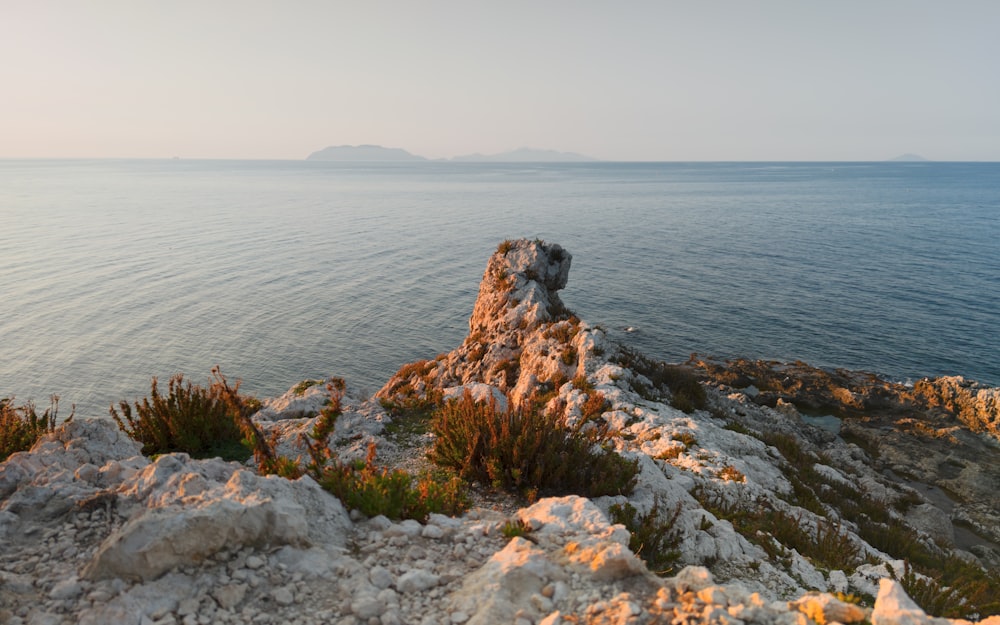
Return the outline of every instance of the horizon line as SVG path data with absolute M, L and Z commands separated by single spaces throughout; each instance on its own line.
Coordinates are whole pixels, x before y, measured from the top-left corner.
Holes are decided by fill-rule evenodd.
M 271 162 L 303 162 L 333 164 L 422 164 L 447 163 L 459 165 L 538 164 L 586 165 L 598 163 L 605 164 L 680 163 L 885 163 L 908 164 L 945 163 L 996 163 L 1000 160 L 950 159 L 899 160 L 895 157 L 886 159 L 677 159 L 603 159 L 593 158 L 584 161 L 576 160 L 542 160 L 536 161 L 526 160 L 468 161 L 451 158 L 423 158 L 418 160 L 330 160 L 299 158 L 249 157 L 194 157 L 172 156 L 0 156 L 0 161 L 40 161 L 73 160 L 106 161 L 123 160 L 146 161 L 244 161 Z

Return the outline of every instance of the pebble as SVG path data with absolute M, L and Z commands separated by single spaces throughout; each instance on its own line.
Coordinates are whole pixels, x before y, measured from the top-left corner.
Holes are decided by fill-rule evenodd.
M 266 560 L 256 555 L 252 555 L 246 558 L 246 567 L 253 570 L 259 569 L 266 565 Z
M 279 587 L 272 590 L 271 595 L 276 603 L 282 606 L 288 606 L 293 604 L 295 600 L 293 592 L 286 587 Z
M 439 576 L 422 569 L 415 569 L 409 571 L 401 576 L 397 581 L 397 588 L 400 592 L 407 593 L 418 592 L 427 590 L 438 584 L 439 580 Z
M 389 588 L 393 583 L 395 581 L 393 575 L 383 566 L 378 565 L 371 568 L 369 572 L 369 581 L 377 588 L 382 589 Z

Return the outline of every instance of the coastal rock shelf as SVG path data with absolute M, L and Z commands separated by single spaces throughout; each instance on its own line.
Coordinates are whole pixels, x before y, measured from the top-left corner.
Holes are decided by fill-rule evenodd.
M 233 623 L 450 624 L 674 623 L 793 625 L 870 622 L 874 625 L 945 625 L 949 620 L 928 616 L 904 591 L 918 580 L 891 539 L 904 543 L 906 558 L 919 553 L 995 573 L 1000 562 L 1000 517 L 997 389 L 981 389 L 956 378 L 926 381 L 907 389 L 848 372 L 821 372 L 803 365 L 698 359 L 671 369 L 622 347 L 566 309 L 556 293 L 567 285 L 572 256 L 560 246 L 539 241 L 505 241 L 488 261 L 465 341 L 448 354 L 402 367 L 372 399 L 347 389 L 331 442 L 340 457 L 362 459 L 373 442 L 381 460 L 403 468 L 424 464 L 428 435 L 392 436 L 393 415 L 384 407 L 411 397 L 474 397 L 519 403 L 544 395 L 548 408 L 576 423 L 592 393 L 607 401 L 599 418 L 613 431 L 613 450 L 638 463 L 637 485 L 629 495 L 544 497 L 531 504 L 510 499 L 491 504 L 488 490 L 476 495 L 480 505 L 457 519 L 433 513 L 425 523 L 365 517 L 346 508 L 308 477 L 293 480 L 256 474 L 252 465 L 171 453 L 150 459 L 107 419 L 76 419 L 0 464 L 0 625 L 64 623 L 158 625 Z M 290 458 L 303 453 L 299 435 L 312 429 L 326 398 L 322 383 L 298 385 L 281 398 L 266 400 L 254 421 Z M 614 506 L 669 522 L 675 552 L 667 571 L 650 571 L 627 528 L 608 520 Z M 682 388 L 662 381 L 667 375 L 700 377 L 705 397 L 693 402 Z M 833 419 L 839 429 L 811 424 L 817 411 Z M 996 611 L 975 615 L 1000 625 Z

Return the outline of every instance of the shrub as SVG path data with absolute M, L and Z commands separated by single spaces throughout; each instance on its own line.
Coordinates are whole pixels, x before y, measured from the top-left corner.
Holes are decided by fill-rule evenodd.
M 461 480 L 454 477 L 446 480 L 431 474 L 425 474 L 415 479 L 408 472 L 375 466 L 375 444 L 371 443 L 366 461 L 350 463 L 334 459 L 321 469 L 318 481 L 323 488 L 340 499 L 347 508 L 357 510 L 369 516 L 384 515 L 393 519 L 412 519 L 425 522 L 430 513 L 458 515 L 469 507 L 469 501 Z
M 307 379 L 298 383 L 292 390 L 295 395 L 300 396 L 304 394 L 306 390 L 314 386 L 318 386 L 324 382 L 322 380 L 314 379 Z
M 468 391 L 461 400 L 448 401 L 433 417 L 431 426 L 436 438 L 428 457 L 436 464 L 454 469 L 460 477 L 522 494 L 531 499 L 541 494 L 551 495 L 578 494 L 589 497 L 629 493 L 634 486 L 639 463 L 626 460 L 613 451 L 597 447 L 608 442 L 610 437 L 607 427 L 593 427 L 582 420 L 576 427 L 569 427 L 563 417 L 544 412 L 533 402 L 522 408 L 515 408 L 511 400 L 506 411 L 499 410 L 492 398 L 486 403 L 476 402 Z
M 564 365 L 570 366 L 574 365 L 577 361 L 578 355 L 577 351 L 574 347 L 570 346 L 562 352 L 560 358 Z
M 676 523 L 682 511 L 680 503 L 668 517 L 662 518 L 657 502 L 647 515 L 639 516 L 636 508 L 629 503 L 613 505 L 608 509 L 612 522 L 624 525 L 630 533 L 629 548 L 643 559 L 651 570 L 661 575 L 670 574 L 674 564 L 680 557 L 679 546 L 682 538 Z
M 41 436 L 54 430 L 57 418 L 59 396 L 53 394 L 50 398 L 50 408 L 38 417 L 33 401 L 29 401 L 18 407 L 13 406 L 14 397 L 0 398 L 0 462 L 6 460 L 11 454 L 23 451 L 28 451 Z M 66 421 L 72 420 L 73 412 Z
M 697 437 L 691 432 L 683 431 L 681 432 L 675 433 L 671 436 L 671 440 L 680 442 L 687 448 L 697 444 Z
M 512 539 L 516 537 L 525 537 L 532 532 L 532 528 L 530 524 L 520 519 L 511 519 L 504 523 L 501 529 L 502 535 L 508 539 Z
M 861 552 L 841 527 L 822 520 L 817 522 L 815 533 L 808 530 L 808 524 L 804 524 L 802 514 L 794 515 L 774 506 L 769 502 L 760 499 L 743 503 L 727 502 L 722 498 L 714 498 L 701 489 L 692 493 L 705 509 L 713 513 L 716 517 L 730 521 L 734 529 L 750 541 L 762 547 L 771 558 L 785 558 L 787 549 L 793 549 L 819 566 L 829 569 L 852 570 L 861 563 Z
M 1000 613 L 1000 576 L 995 572 L 987 572 L 976 565 L 953 556 L 942 561 L 940 570 L 919 575 L 909 561 L 904 561 L 904 569 L 901 576 L 890 568 L 890 575 L 899 581 L 907 593 L 924 611 L 933 616 L 976 620 L 983 616 Z
M 289 479 L 296 479 L 308 472 L 326 490 L 341 500 L 346 507 L 357 510 L 369 516 L 382 515 L 395 519 L 414 519 L 425 522 L 429 513 L 459 514 L 469 507 L 469 502 L 464 484 L 459 478 L 427 473 L 416 478 L 403 471 L 379 467 L 375 465 L 376 451 L 374 443 L 369 446 L 366 462 L 344 462 L 330 449 L 329 439 L 342 412 L 342 400 L 345 387 L 343 379 L 333 378 L 326 386 L 331 399 L 322 410 L 312 430 L 303 438 L 309 458 L 308 464 L 304 468 L 299 460 L 277 455 L 274 451 L 275 441 L 264 441 L 259 431 L 247 416 L 240 420 L 248 439 L 252 444 L 259 471 L 264 474 L 276 474 Z
M 157 377 L 152 377 L 151 396 L 135 403 L 135 417 L 129 403 L 123 400 L 119 404 L 121 415 L 112 405 L 110 413 L 120 429 L 133 439 L 143 444 L 142 452 L 147 455 L 160 453 L 185 452 L 196 458 L 220 456 L 226 460 L 246 460 L 252 453 L 243 445 L 244 435 L 240 421 L 243 416 L 249 421 L 250 407 L 244 405 L 238 393 L 239 381 L 231 388 L 217 366 L 212 371 L 211 383 L 207 389 L 185 381 L 182 374 L 176 375 L 169 380 L 167 395 L 160 395 Z
M 753 435 L 752 431 L 745 426 L 738 422 L 731 422 L 724 425 L 723 428 L 724 429 L 746 435 Z
M 731 465 L 727 465 L 720 470 L 718 475 L 720 479 L 726 481 L 741 482 L 745 482 L 746 478 L 744 474 Z
M 610 409 L 610 404 L 601 392 L 592 392 L 588 394 L 587 399 L 580 408 L 582 422 L 593 422 L 603 415 L 603 413 Z

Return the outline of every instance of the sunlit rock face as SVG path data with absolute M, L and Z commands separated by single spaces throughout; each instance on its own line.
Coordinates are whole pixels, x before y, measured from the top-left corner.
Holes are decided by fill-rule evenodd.
M 958 376 L 947 376 L 938 378 L 921 380 L 914 384 L 914 395 L 925 402 L 929 409 L 939 408 L 954 415 L 974 432 L 985 433 L 1000 442 L 1000 388 L 986 387 Z
M 542 382 L 576 374 L 579 366 L 579 345 L 565 338 L 584 340 L 579 334 L 579 321 L 566 310 L 556 291 L 566 287 L 572 259 L 571 254 L 558 245 L 535 240 L 504 241 L 488 261 L 469 322 L 469 334 L 459 347 L 435 361 L 402 369 L 379 391 L 378 396 L 389 399 L 405 390 L 423 393 L 430 388 L 442 390 L 472 383 L 487 384 L 512 395 L 516 402 L 523 400 Z M 558 336 L 551 336 L 554 327 Z

